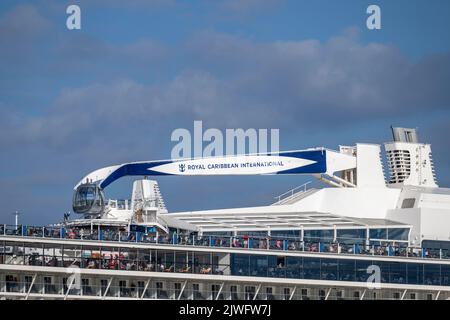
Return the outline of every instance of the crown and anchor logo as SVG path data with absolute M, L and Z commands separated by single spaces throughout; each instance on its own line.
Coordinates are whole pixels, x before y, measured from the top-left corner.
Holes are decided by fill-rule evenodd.
M 185 164 L 179 164 L 179 171 L 181 172 L 185 172 Z

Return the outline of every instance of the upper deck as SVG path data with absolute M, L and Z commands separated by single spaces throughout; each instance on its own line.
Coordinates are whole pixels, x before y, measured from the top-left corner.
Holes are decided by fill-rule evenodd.
M 444 250 L 433 251 L 386 243 L 378 245 L 359 245 L 357 240 L 353 243 L 335 243 L 304 241 L 290 237 L 222 236 L 175 235 L 150 236 L 134 232 L 79 233 L 58 228 L 2 226 L 0 238 L 0 287 L 5 276 L 5 286 L 2 290 L 9 296 L 26 297 L 46 297 L 48 292 L 53 292 L 53 298 L 104 298 L 108 291 L 115 297 L 126 297 L 133 290 L 133 280 L 142 285 L 139 297 L 164 298 L 162 287 L 151 287 L 158 283 L 171 287 L 173 282 L 177 284 L 169 296 L 176 299 L 182 296 L 180 284 L 192 286 L 191 298 L 196 299 L 198 282 L 206 289 L 211 284 L 222 287 L 226 296 L 233 296 L 234 287 L 242 285 L 243 297 L 247 297 L 247 288 L 253 288 L 251 297 L 261 299 L 258 287 L 277 288 L 294 287 L 287 296 L 294 297 L 295 288 L 299 286 L 319 293 L 319 298 L 329 297 L 332 289 L 327 289 L 327 294 L 320 288 L 348 288 L 352 293 L 365 291 L 373 266 L 379 267 L 380 272 L 379 287 L 382 292 L 381 296 L 404 292 L 397 297 L 405 297 L 406 290 L 445 298 L 450 291 L 450 255 Z M 84 285 L 76 292 L 63 280 L 75 270 L 84 280 Z M 218 293 L 205 291 L 204 295 L 219 297 Z M 34 283 L 39 289 L 32 289 L 31 279 L 38 279 Z M 33 295 L 30 290 L 41 290 Z M 286 300 L 286 294 L 279 297 Z

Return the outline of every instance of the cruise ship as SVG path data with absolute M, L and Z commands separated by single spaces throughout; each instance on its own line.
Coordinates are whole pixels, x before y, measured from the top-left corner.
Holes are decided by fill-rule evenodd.
M 394 140 L 383 145 L 358 143 L 353 146 L 340 146 L 335 150 L 320 148 L 273 153 L 204 158 L 136 162 L 121 164 L 95 170 L 87 175 L 74 187 L 73 214 L 65 214 L 64 221 L 46 226 L 14 225 L 0 224 L 0 299 L 119 300 L 345 300 L 446 300 L 450 298 L 450 189 L 439 187 L 434 170 L 430 144 L 420 143 L 415 129 L 395 127 L 392 131 Z M 320 182 L 303 184 L 277 197 L 269 205 L 212 210 L 177 212 L 168 212 L 157 181 L 157 176 L 182 175 L 251 175 L 255 174 L 273 175 L 272 180 L 283 174 L 311 176 Z M 123 176 L 137 176 L 132 185 L 131 200 L 114 200 L 107 197 L 106 187 Z

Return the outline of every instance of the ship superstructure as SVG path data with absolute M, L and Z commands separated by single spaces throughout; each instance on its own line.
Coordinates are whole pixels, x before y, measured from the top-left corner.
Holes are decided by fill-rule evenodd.
M 137 162 L 107 167 L 91 172 L 77 184 L 74 191 L 73 208 L 80 218 L 45 227 L 0 225 L 0 296 L 5 298 L 92 299 L 381 299 L 447 299 L 450 295 L 450 189 L 438 187 L 429 144 L 420 143 L 415 129 L 392 128 L 394 141 L 384 144 L 387 161 L 386 180 L 380 145 L 359 143 L 354 146 L 340 146 L 338 151 L 320 148 L 282 152 L 275 154 L 257 154 L 225 157 Z M 163 175 L 247 175 L 252 174 L 292 174 L 311 175 L 329 186 L 325 188 L 311 188 L 306 184 L 289 191 L 267 206 L 169 213 L 157 182 L 147 177 Z M 134 181 L 130 201 L 106 200 L 105 187 L 124 176 L 142 176 L 146 178 Z

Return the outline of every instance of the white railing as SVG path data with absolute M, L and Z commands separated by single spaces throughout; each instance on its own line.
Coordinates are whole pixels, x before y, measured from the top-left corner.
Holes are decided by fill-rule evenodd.
M 283 202 L 285 202 L 292 199 L 299 194 L 301 194 L 307 191 L 307 185 L 308 185 L 312 182 L 310 181 L 307 182 L 288 191 L 278 196 L 274 197 L 278 201 L 274 204 L 280 204 Z

